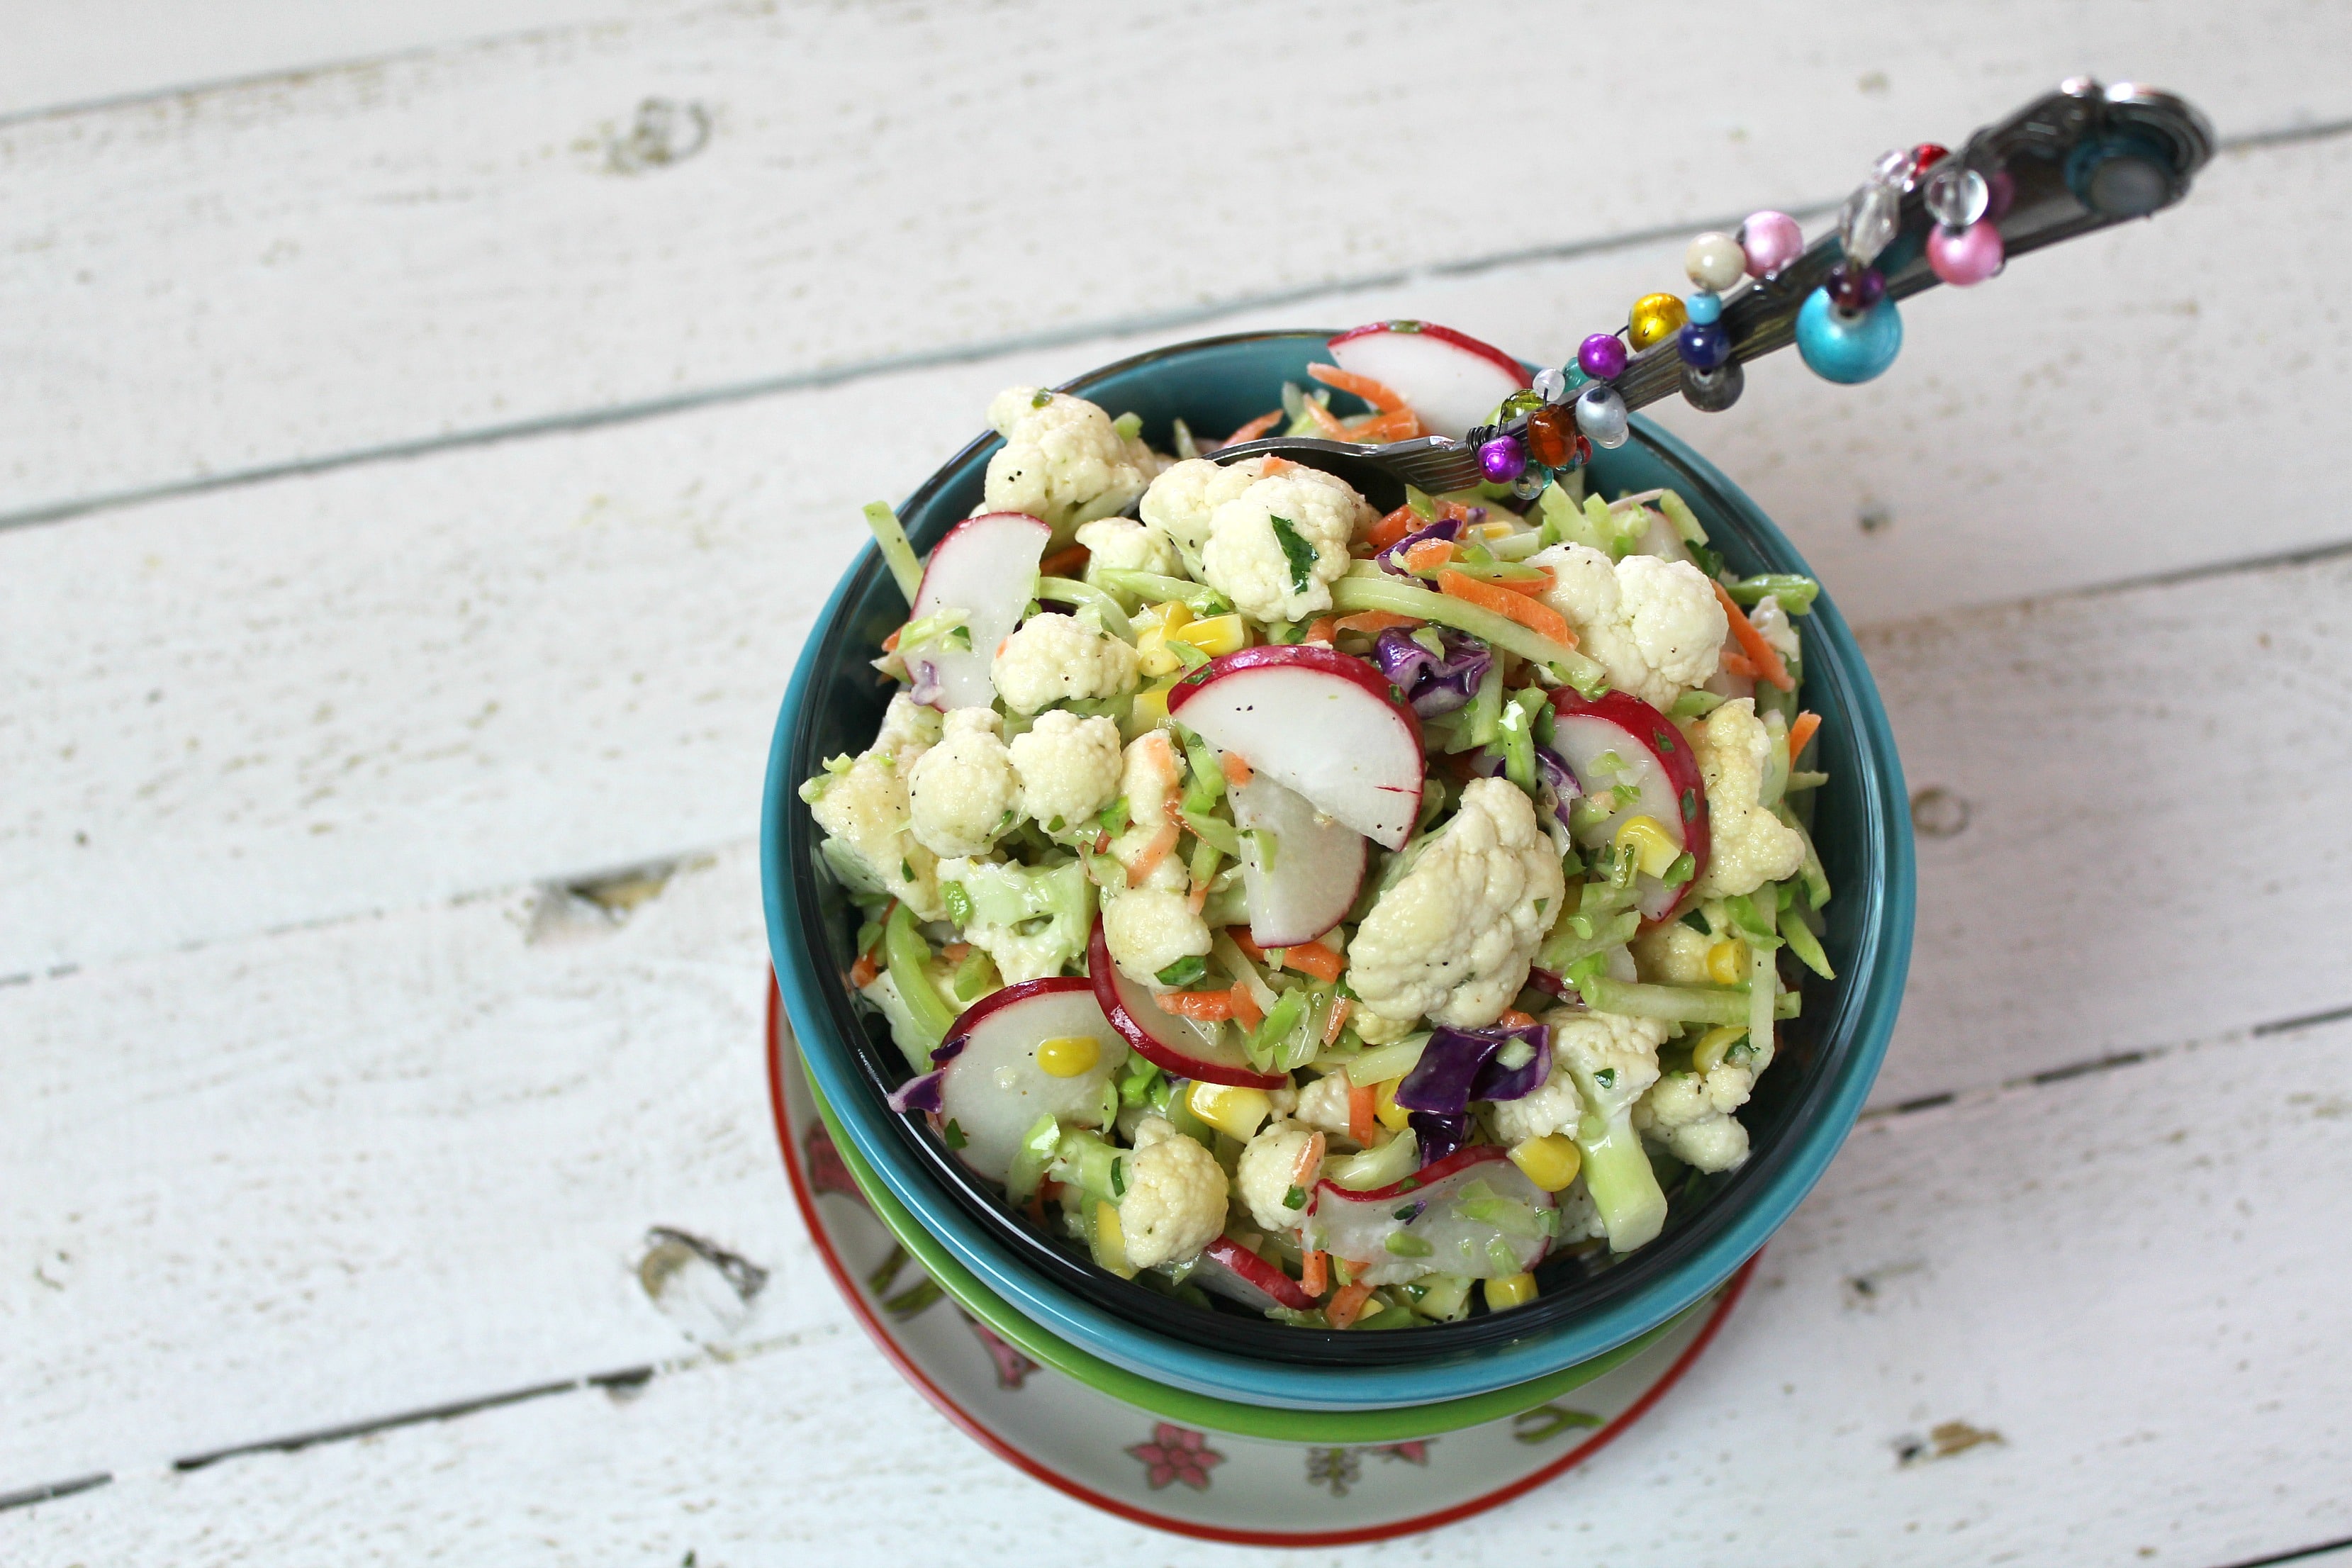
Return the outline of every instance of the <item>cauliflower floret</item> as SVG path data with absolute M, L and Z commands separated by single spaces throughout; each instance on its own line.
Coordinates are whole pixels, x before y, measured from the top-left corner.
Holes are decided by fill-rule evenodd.
M 961 889 L 961 900 L 950 907 L 966 940 L 988 952 L 1007 984 L 1054 975 L 1083 955 L 1092 930 L 1094 902 L 1082 866 L 1072 860 L 1049 868 L 955 858 L 940 860 L 936 871 L 945 902 L 950 887 Z
M 1003 721 L 989 708 L 966 708 L 947 714 L 940 742 L 922 752 L 907 774 L 913 836 L 923 846 L 940 856 L 985 856 L 999 835 L 1015 820 L 1019 787 L 1009 750 L 1000 734 Z
M 1553 569 L 1554 585 L 1540 597 L 1572 624 L 1580 636 L 1580 648 L 1604 667 L 1610 685 L 1664 710 L 1685 689 L 1700 686 L 1717 674 L 1728 621 L 1705 574 L 1691 563 L 1636 553 L 1612 564 L 1606 554 L 1587 545 L 1565 543 L 1537 552 L 1528 563 Z
M 1221 1233 L 1225 1223 L 1228 1191 L 1227 1176 L 1212 1153 L 1200 1143 L 1175 1130 L 1165 1118 L 1153 1117 L 1137 1127 L 1132 1153 L 1126 1162 L 1126 1190 L 1118 1209 L 1128 1260 L 1139 1269 L 1192 1258 Z
M 1024 714 L 1034 713 L 1055 701 L 1116 697 L 1132 689 L 1137 682 L 1138 657 L 1134 648 L 1121 639 L 1067 615 L 1047 611 L 1029 617 L 996 651 L 990 669 L 995 689 L 1011 710 Z
M 1350 563 L 1349 542 L 1377 519 L 1374 510 L 1345 482 L 1314 468 L 1294 467 L 1262 479 L 1214 508 L 1202 559 L 1206 580 L 1244 614 L 1265 620 L 1300 620 L 1331 608 L 1330 584 L 1345 574 Z
M 1011 764 L 1019 784 L 1021 810 L 1049 833 L 1057 833 L 1099 813 L 1117 793 L 1121 774 L 1121 741 L 1116 721 L 1102 716 L 1082 718 L 1064 710 L 1040 713 L 1032 728 L 1013 739 L 1009 748 Z
M 1559 1215 L 1555 1247 L 1563 1247 L 1586 1240 L 1605 1237 L 1607 1230 L 1597 1205 L 1585 1182 L 1580 1177 L 1555 1196 L 1556 1212 Z
M 1292 1230 L 1302 1217 L 1307 1193 L 1313 1188 L 1315 1173 L 1310 1171 L 1302 1182 L 1297 1168 L 1316 1136 L 1316 1131 L 1293 1120 L 1273 1121 L 1252 1139 L 1240 1155 L 1235 1171 L 1236 1194 L 1256 1225 L 1270 1233 Z M 1293 1194 L 1298 1194 L 1296 1205 L 1288 1201 Z
M 1754 627 L 1785 661 L 1799 658 L 1801 652 L 1800 636 L 1794 622 L 1775 596 L 1767 594 L 1747 615 Z
M 1632 1119 L 1637 1100 L 1658 1080 L 1657 1051 L 1668 1030 L 1662 1021 L 1601 1013 L 1561 1010 L 1548 1012 L 1543 1021 L 1551 1027 L 1555 1063 L 1571 1076 L 1584 1110 L 1576 1128 L 1576 1141 L 1583 1157 L 1581 1180 L 1588 1185 L 1614 1252 L 1632 1251 L 1655 1238 L 1664 1226 L 1667 1205 Z
M 1298 1091 L 1295 1115 L 1297 1121 L 1312 1130 L 1323 1131 L 1330 1141 L 1351 1147 L 1349 1110 L 1350 1082 L 1345 1071 L 1336 1071 L 1313 1080 Z
M 1704 984 L 1711 980 L 1706 959 L 1715 939 L 1676 920 L 1636 936 L 1630 945 L 1640 980 L 1644 982 L 1679 984 Z
M 1139 737 L 1126 747 L 1118 789 L 1129 808 L 1129 826 L 1112 839 L 1108 852 L 1129 872 L 1129 885 L 1183 892 L 1190 884 L 1183 866 L 1171 850 L 1180 776 L 1174 748 L 1166 731 L 1155 730 Z M 1135 870 L 1149 854 L 1154 861 L 1139 878 Z
M 988 420 L 1007 443 L 988 460 L 981 512 L 1014 511 L 1038 517 L 1054 530 L 1050 549 L 1067 545 L 1076 526 L 1124 510 L 1167 463 L 1138 439 L 1120 435 L 1105 410 L 1078 397 L 1018 385 L 1000 393 L 989 405 Z
M 1803 863 L 1803 838 L 1759 804 L 1764 766 L 1770 737 L 1748 699 L 1725 702 L 1688 731 L 1694 755 L 1704 779 L 1708 809 L 1711 850 L 1709 863 L 1694 893 L 1700 900 L 1748 894 L 1765 884 L 1792 876 Z
M 1181 575 L 1182 568 L 1179 555 L 1169 538 L 1160 531 L 1125 518 L 1103 518 L 1077 528 L 1076 541 L 1089 552 L 1087 578 L 1091 583 L 1099 569 L 1132 570 L 1168 575 Z
M 1554 1060 L 1545 1082 L 1519 1099 L 1491 1102 L 1492 1126 L 1496 1142 L 1507 1146 L 1558 1132 L 1575 1133 L 1583 1106 L 1572 1076 L 1563 1062 Z
M 1659 1079 L 1656 1053 L 1667 1037 L 1668 1026 L 1664 1021 L 1591 1011 L 1578 1012 L 1562 1009 L 1546 1015 L 1545 1022 L 1550 1026 L 1556 1073 L 1564 1065 L 1581 1087 L 1589 1081 L 1593 1089 L 1591 1109 L 1605 1116 L 1614 1114 L 1616 1107 L 1628 1108 Z
M 1639 1130 L 1688 1164 L 1708 1173 L 1738 1167 L 1749 1153 L 1747 1129 L 1731 1115 L 1748 1101 L 1756 1076 L 1747 1067 L 1725 1063 L 1704 1074 L 1694 1071 L 1677 1072 L 1662 1077 L 1635 1108 L 1633 1120 Z
M 927 750 L 939 743 L 942 734 L 942 716 L 940 710 L 927 704 L 916 702 L 903 689 L 892 697 L 870 752 L 891 757 L 901 770 L 910 769 Z
M 853 890 L 887 895 L 904 901 L 923 920 L 938 920 L 943 915 L 936 878 L 936 857 L 912 835 L 907 773 L 888 753 L 876 749 L 861 755 L 845 767 L 828 763 L 827 771 L 804 784 L 800 792 L 818 826 L 826 834 L 821 852 L 837 878 Z
M 1139 984 L 1165 989 L 1157 977 L 1160 971 L 1188 957 L 1206 956 L 1212 945 L 1210 931 L 1185 894 L 1147 886 L 1121 893 L 1108 900 L 1103 911 L 1106 942 L 1118 968 Z
M 1139 510 L 1143 522 L 1174 542 L 1177 547 L 1198 556 L 1209 540 L 1213 514 L 1219 506 L 1242 495 L 1263 477 L 1265 460 L 1255 458 L 1224 467 L 1203 458 L 1177 461 L 1163 471 L 1146 490 Z
M 1423 846 L 1411 869 L 1379 899 L 1349 943 L 1349 981 L 1366 1014 L 1395 1023 L 1426 1016 L 1437 1023 L 1467 1027 L 1493 1024 L 1525 984 L 1532 956 L 1564 895 L 1561 865 L 1526 795 L 1504 779 L 1475 779 L 1465 786 L 1457 816 Z

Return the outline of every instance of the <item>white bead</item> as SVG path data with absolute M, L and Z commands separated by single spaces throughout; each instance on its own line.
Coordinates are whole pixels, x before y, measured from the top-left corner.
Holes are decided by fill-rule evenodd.
M 1694 237 L 1686 250 L 1685 261 L 1686 274 L 1698 289 L 1719 293 L 1731 288 L 1746 275 L 1746 255 L 1735 236 L 1711 230 Z
M 1598 383 L 1586 386 L 1578 397 L 1575 409 L 1579 429 L 1597 447 L 1612 449 L 1623 444 L 1629 434 L 1629 413 L 1622 397 L 1612 385 Z
M 1556 405 L 1567 400 L 1570 389 L 1566 375 L 1558 368 L 1547 367 L 1538 371 L 1533 378 L 1532 388 L 1549 405 Z

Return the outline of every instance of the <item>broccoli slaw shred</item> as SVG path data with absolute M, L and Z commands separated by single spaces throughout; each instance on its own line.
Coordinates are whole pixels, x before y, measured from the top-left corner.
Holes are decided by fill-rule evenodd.
M 908 613 L 874 660 L 892 691 L 870 745 L 830 761 L 800 788 L 829 875 L 858 913 L 848 982 L 907 1065 L 894 1101 L 1027 1215 L 1106 1269 L 1176 1296 L 1318 1329 L 1412 1327 L 1507 1310 L 1647 1245 L 1751 1155 L 1745 1110 L 1810 977 L 1835 978 L 1823 931 L 1832 890 L 1809 832 L 1822 770 L 1820 719 L 1802 706 L 1810 578 L 1731 574 L 1680 495 L 1586 493 L 1586 471 L 1428 496 L 1383 515 L 1339 477 L 1268 455 L 1216 464 L 1217 441 L 1179 426 L 1160 452 L 1134 416 L 1025 385 L 990 402 L 997 447 L 975 512 L 920 556 L 887 505 L 866 512 Z M 1280 432 L 1379 441 L 1423 431 L 1411 401 L 1379 382 L 1324 367 L 1231 439 Z

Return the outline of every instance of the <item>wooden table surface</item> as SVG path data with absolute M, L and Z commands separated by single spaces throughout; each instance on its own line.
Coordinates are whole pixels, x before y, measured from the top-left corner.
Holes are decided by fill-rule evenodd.
M 2179 211 L 2030 259 L 1980 291 L 1917 300 L 1894 372 L 1860 393 L 1769 361 L 1730 415 L 1664 411 L 1782 522 L 1863 632 L 1920 801 L 1920 931 L 1907 1004 L 1870 1112 L 1689 1380 L 1582 1471 L 1437 1537 L 1311 1556 L 1349 1562 L 2225 1564 L 2352 1556 L 2352 512 L 2327 479 L 2351 446 L 2352 16 L 2335 2 L 1797 6 L 1355 4 L 1129 8 L 509 0 L 310 6 L 289 0 L 22 0 L 0 68 L 0 1560 L 11 1564 L 1276 1562 L 1286 1554 L 1191 1544 L 1093 1514 L 986 1457 L 898 1383 L 835 1299 L 790 1203 L 762 1098 L 756 795 L 773 712 L 803 629 L 863 538 L 857 506 L 903 493 L 975 428 L 987 395 L 1211 331 L 1424 315 L 1556 362 L 1640 291 L 1673 285 L 1686 235 L 1768 204 L 1820 216 L 1888 144 L 1951 140 L 2075 70 L 2168 85 L 2209 110 L 2227 147 Z M 655 1226 L 706 1237 L 772 1271 L 748 1320 L 724 1330 L 650 1300 L 637 1271 Z

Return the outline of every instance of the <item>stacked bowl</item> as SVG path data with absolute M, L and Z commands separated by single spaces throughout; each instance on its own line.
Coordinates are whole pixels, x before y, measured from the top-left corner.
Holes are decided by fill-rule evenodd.
M 1237 1432 L 1273 1424 L 1310 1442 L 1388 1441 L 1454 1429 L 1539 1404 L 1621 1363 L 1725 1285 L 1797 1206 L 1854 1124 L 1891 1035 L 1908 958 L 1915 893 L 1906 798 L 1887 721 L 1853 637 L 1826 593 L 1806 620 L 1805 703 L 1822 717 L 1815 840 L 1834 889 L 1822 941 L 1838 978 L 1806 984 L 1803 1011 L 1744 1115 L 1755 1151 L 1744 1164 L 1686 1190 L 1658 1240 L 1593 1272 L 1563 1257 L 1538 1269 L 1543 1295 L 1528 1307 L 1407 1331 L 1368 1333 L 1292 1327 L 1236 1310 L 1207 1310 L 1101 1270 L 1013 1215 L 917 1118 L 892 1113 L 885 1098 L 908 1073 L 881 1021 L 860 1013 L 847 981 L 858 915 L 820 867 L 816 829 L 795 788 L 834 754 L 863 751 L 877 729 L 888 693 L 870 663 L 908 609 L 877 551 L 867 550 L 838 587 L 811 632 L 782 708 L 765 783 L 761 856 L 768 931 L 778 983 L 810 1081 L 853 1175 L 883 1215 L 933 1251 L 941 1284 L 982 1321 L 1014 1323 L 1080 1363 L 1115 1369 L 1128 1399 L 1151 1408 L 1158 1390 L 1205 1424 Z M 1177 417 L 1197 430 L 1230 430 L 1280 401 L 1285 382 L 1303 382 L 1331 334 L 1287 331 L 1213 339 L 1158 350 L 1082 376 L 1061 389 L 1141 418 L 1145 440 L 1166 451 Z M 1637 417 L 1627 444 L 1593 456 L 1590 486 L 1604 496 L 1668 486 L 1684 497 L 1731 567 L 1742 574 L 1808 570 L 1775 526 L 1717 470 L 1665 432 Z M 980 503 L 992 435 L 961 451 L 908 500 L 899 516 L 919 550 Z

